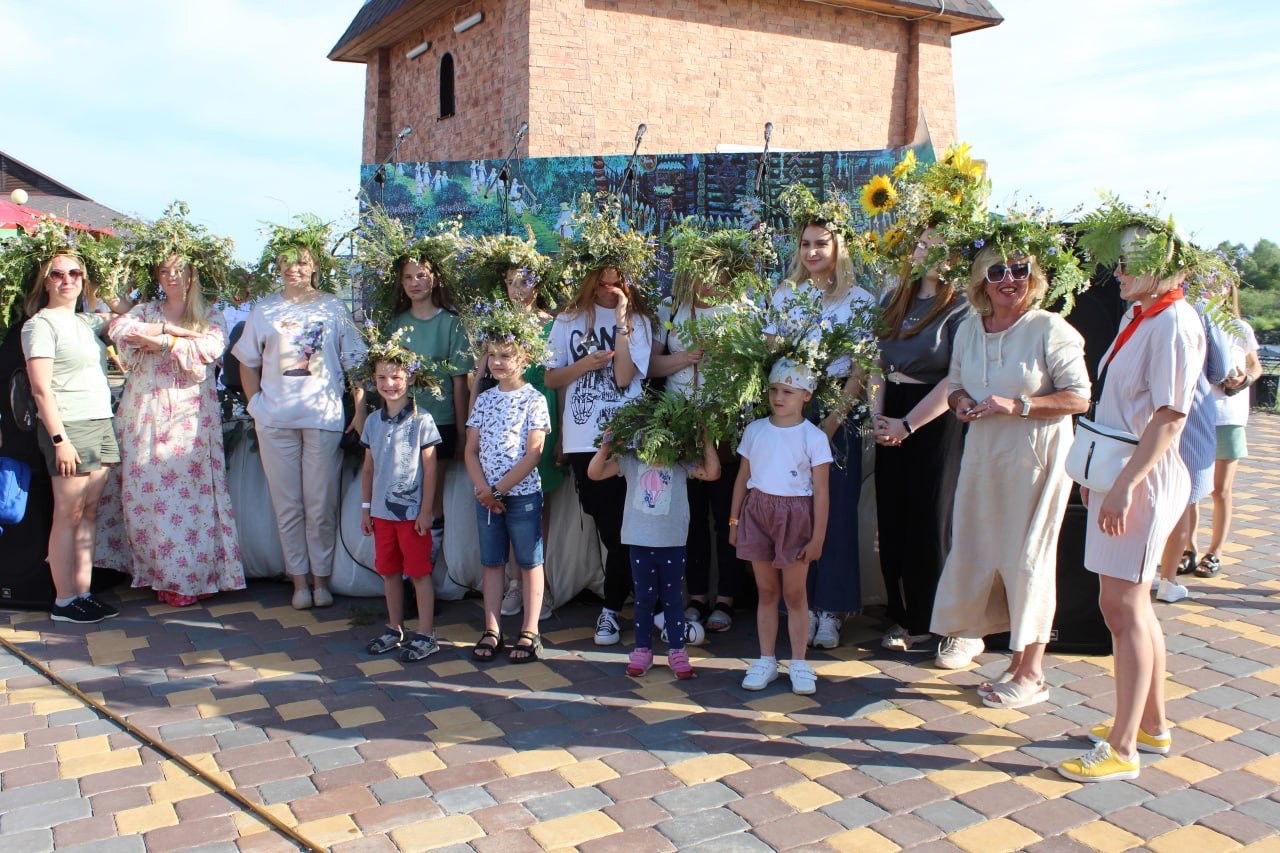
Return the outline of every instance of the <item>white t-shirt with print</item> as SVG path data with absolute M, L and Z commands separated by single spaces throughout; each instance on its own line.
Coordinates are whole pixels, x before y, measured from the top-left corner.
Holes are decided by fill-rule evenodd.
M 623 390 L 617 387 L 614 377 L 613 362 L 581 376 L 564 389 L 565 405 L 561 424 L 563 451 L 567 453 L 594 452 L 596 440 L 608 422 L 624 403 L 642 394 L 642 379 L 647 373 L 652 343 L 650 323 L 646 318 L 636 318 L 630 334 L 629 353 L 638 372 Z M 577 362 L 592 352 L 591 342 L 606 350 L 616 350 L 616 314 L 614 309 L 595 306 L 593 329 L 587 329 L 589 312 L 572 315 L 562 313 L 554 320 L 549 341 L 551 354 L 545 365 L 549 368 L 561 368 Z
M 747 426 L 737 449 L 737 453 L 748 460 L 751 469 L 746 487 L 774 496 L 811 496 L 813 492 L 812 467 L 833 462 L 830 444 L 822 430 L 808 421 L 789 427 L 776 427 L 767 417 L 752 422 Z
M 543 394 L 528 383 L 512 391 L 503 391 L 498 387 L 490 388 L 479 395 L 466 426 L 478 429 L 479 445 L 479 460 L 487 482 L 493 486 L 523 457 L 527 449 L 529 433 L 536 431 L 550 432 L 549 410 Z M 534 494 L 541 490 L 540 476 L 536 466 L 529 475 L 507 492 L 512 495 Z

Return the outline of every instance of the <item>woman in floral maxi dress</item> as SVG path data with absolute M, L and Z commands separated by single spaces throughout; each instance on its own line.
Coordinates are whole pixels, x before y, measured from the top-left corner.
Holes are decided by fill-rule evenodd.
M 245 583 L 226 478 L 220 416 L 211 366 L 226 348 L 226 327 L 219 311 L 206 307 L 190 264 L 173 257 L 155 271 L 166 298 L 140 304 L 114 323 L 109 333 L 119 350 L 129 375 L 115 421 L 121 450 L 119 505 L 123 519 L 108 510 L 99 528 L 100 565 L 131 573 L 133 587 L 154 589 L 163 603 L 183 607 L 218 591 L 244 589 Z

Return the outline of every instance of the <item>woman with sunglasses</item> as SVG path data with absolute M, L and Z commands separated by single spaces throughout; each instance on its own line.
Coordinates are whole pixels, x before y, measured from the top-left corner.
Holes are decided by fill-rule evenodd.
M 1057 314 L 1037 308 L 1048 287 L 1047 276 L 1024 243 L 990 237 L 974 260 L 967 293 L 973 310 L 957 331 L 950 369 L 948 406 L 968 428 L 955 497 L 954 538 L 936 593 L 931 630 L 944 638 L 936 660 L 939 667 L 951 669 L 966 667 L 983 648 L 983 636 L 1009 630 L 1012 656 L 1004 674 L 978 691 L 986 706 L 1017 709 L 1045 701 L 1050 693 L 1044 682 L 1043 659 L 1055 613 L 1057 540 L 1072 485 L 1063 468 L 1072 437 L 1071 415 L 1087 411 L 1090 391 L 1082 337 Z
M 879 347 L 881 371 L 870 379 L 869 390 L 876 447 L 875 478 L 880 561 L 888 599 L 888 616 L 893 626 L 882 636 L 882 648 L 903 652 L 931 639 L 929 627 L 937 584 L 950 545 L 951 511 L 961 447 L 962 431 L 947 409 L 948 376 L 955 333 L 967 313 L 967 296 L 941 273 L 940 264 L 925 266 L 930 253 L 944 241 L 934 229 L 926 229 L 904 266 L 900 285 L 886 297 Z
M 38 415 L 37 439 L 52 480 L 54 507 L 47 557 L 56 593 L 51 613 L 52 620 L 88 624 L 118 615 L 118 611 L 90 593 L 97 512 L 109 466 L 120 462 L 120 455 L 112 424 L 111 394 L 106 375 L 106 315 L 76 312 L 85 284 L 85 262 L 78 255 L 60 254 L 40 263 L 25 301 L 27 319 L 21 333 L 30 384 Z

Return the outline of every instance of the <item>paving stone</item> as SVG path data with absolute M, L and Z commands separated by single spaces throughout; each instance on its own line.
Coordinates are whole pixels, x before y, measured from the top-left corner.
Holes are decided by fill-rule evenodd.
M 662 769 L 629 773 L 619 770 L 622 774 L 620 778 L 605 781 L 596 786 L 614 801 L 620 801 L 639 798 L 651 798 L 680 786 L 680 781 L 668 771 Z
M 360 754 L 352 747 L 343 747 L 308 754 L 306 758 L 317 771 L 321 772 L 357 764 L 363 760 Z
M 890 813 L 879 807 L 860 798 L 853 798 L 821 807 L 818 811 L 838 822 L 847 829 L 852 829 L 868 825 L 889 817 Z
M 55 848 L 53 830 L 46 828 L 39 828 L 16 832 L 6 832 L 4 838 L 4 846 L 6 853 L 45 853 Z
M 1275 828 L 1237 811 L 1225 811 L 1201 818 L 1200 824 L 1240 843 L 1246 845 L 1273 837 L 1276 833 Z
M 865 796 L 868 800 L 892 814 L 914 811 L 924 805 L 949 797 L 949 792 L 926 779 L 911 779 L 869 791 Z
M 843 826 L 821 813 L 806 813 L 784 817 L 754 828 L 751 832 L 776 850 L 818 843 L 824 839 L 841 831 Z
M 626 833 L 620 833 L 581 843 L 577 849 L 583 853 L 635 853 L 641 851 L 661 853 L 678 849 L 655 829 L 646 827 L 633 830 Z
M 215 735 L 220 751 L 230 750 L 238 747 L 256 745 L 267 742 L 267 735 L 259 729 L 253 728 L 239 728 L 231 731 L 223 732 Z
M 481 786 L 467 786 L 436 793 L 433 798 L 436 804 L 447 814 L 465 814 L 478 809 L 487 808 L 495 805 L 497 801 Z
M 618 802 L 604 808 L 603 812 L 625 830 L 640 827 L 652 826 L 665 820 L 671 816 L 653 801 L 646 799 L 635 799 L 622 802 Z
M 373 784 L 370 789 L 380 803 L 385 804 L 421 797 L 430 796 L 431 792 L 428 786 L 418 777 L 406 777 L 395 779 L 389 779 Z
M 599 810 L 613 804 L 613 800 L 600 789 L 587 787 L 565 791 L 532 799 L 524 803 L 525 808 L 541 821 L 546 821 L 574 814 Z
M 1280 711 L 1280 699 L 1260 699 L 1249 693 L 1226 685 L 1195 692 L 1194 698 L 1195 701 L 1214 708 L 1230 708 L 1237 707 L 1248 712 L 1267 718 L 1275 719 L 1276 717 L 1261 713 L 1252 708 L 1263 708 L 1269 705 Z
M 1280 803 L 1272 799 L 1259 799 L 1254 801 L 1244 802 L 1237 806 L 1235 810 L 1267 824 L 1280 830 Z
M 1010 815 L 1011 819 L 1032 830 L 1041 837 L 1061 835 L 1078 826 L 1098 819 L 1098 813 L 1087 807 L 1067 799 L 1058 799 L 1040 803 L 1018 810 Z
M 306 776 L 265 783 L 257 787 L 258 794 L 264 805 L 290 802 L 294 800 L 316 795 L 318 792 L 312 781 Z
M 919 845 L 936 840 L 942 835 L 941 830 L 933 824 L 911 814 L 894 815 L 870 825 L 871 829 L 905 849 L 911 849 Z
M 315 753 L 342 747 L 356 747 L 367 742 L 367 738 L 358 731 L 346 729 L 335 729 L 320 733 L 300 735 L 289 739 L 289 744 L 295 754 L 299 756 L 308 756 Z
M 980 813 L 954 800 L 946 800 L 941 802 L 933 803 L 914 810 L 912 814 L 929 822 L 940 828 L 944 833 L 949 834 L 984 821 L 986 818 Z
M 730 810 L 722 808 L 674 817 L 660 823 L 656 827 L 661 833 L 680 849 L 735 833 L 747 831 L 750 827 L 742 818 Z
M 38 806 L 81 797 L 80 784 L 75 780 L 57 780 L 42 783 L 12 788 L 0 791 L 0 814 L 34 806 Z
M 655 802 L 673 816 L 678 816 L 697 811 L 717 808 L 740 799 L 740 795 L 729 787 L 719 782 L 709 782 L 690 786 L 659 795 L 654 798 Z
M 1119 809 L 1110 813 L 1107 817 L 1108 822 L 1144 840 L 1148 840 L 1167 833 L 1177 828 L 1180 823 L 1143 807 L 1139 806 Z
M 971 790 L 959 795 L 956 800 L 967 807 L 991 819 L 1003 817 L 1032 806 L 1043 801 L 1042 797 L 1025 786 L 1012 781 L 1007 781 Z
M 859 771 L 886 786 L 905 781 L 918 778 L 924 775 L 921 770 L 910 766 L 896 759 L 884 759 L 879 762 L 866 764 L 858 766 Z
M 59 824 L 90 816 L 92 812 L 91 803 L 86 799 L 62 799 L 55 801 L 49 801 L 0 814 L 0 832 L 7 836 L 10 833 L 18 833 L 31 829 L 42 829 L 55 827 Z
M 1219 770 L 1227 770 L 1236 769 L 1264 757 L 1258 752 L 1240 744 L 1229 741 L 1210 743 L 1189 750 L 1185 753 L 1187 757 Z

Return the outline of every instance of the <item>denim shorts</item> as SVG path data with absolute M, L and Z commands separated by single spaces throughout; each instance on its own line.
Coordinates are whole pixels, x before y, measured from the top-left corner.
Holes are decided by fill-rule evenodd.
M 543 496 L 540 491 L 529 495 L 509 495 L 504 498 L 505 513 L 493 513 L 476 501 L 478 534 L 482 565 L 486 567 L 499 567 L 507 565 L 509 551 L 514 551 L 516 565 L 523 569 L 532 569 L 542 565 L 544 558 L 542 523 Z

